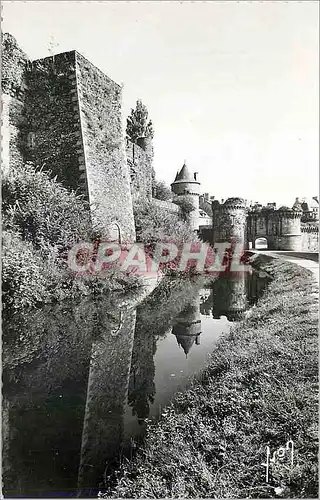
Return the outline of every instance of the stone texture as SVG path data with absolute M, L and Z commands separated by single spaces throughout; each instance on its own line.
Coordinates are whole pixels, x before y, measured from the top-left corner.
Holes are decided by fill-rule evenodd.
M 134 201 L 142 198 L 149 201 L 152 197 L 152 173 L 153 151 L 151 140 L 145 138 L 143 145 L 135 144 L 128 140 L 126 144 L 126 152 L 127 160 L 130 172 L 131 182 L 131 192 Z
M 121 242 L 135 241 L 135 233 L 130 185 L 130 179 L 125 152 L 124 135 L 122 130 L 121 113 L 121 87 L 94 66 L 77 52 L 76 58 L 77 72 L 77 86 L 79 94 L 79 100 L 81 123 L 81 128 L 83 136 L 87 181 L 90 202 L 94 204 L 92 208 L 92 216 L 98 226 L 102 226 L 108 231 L 108 227 L 117 223 L 120 228 Z
M 23 123 L 23 105 L 26 89 L 26 74 L 28 66 L 30 62 L 25 54 L 18 45 L 14 37 L 9 34 L 3 34 L 2 39 L 2 123 L 1 131 L 2 139 L 2 163 L 4 170 L 9 169 L 9 163 L 16 166 L 22 165 L 23 161 L 23 155 L 21 149 L 21 137 L 20 128 Z
M 24 141 L 24 156 L 26 161 L 30 161 L 48 171 L 66 186 L 75 189 L 80 187 L 79 155 L 77 151 L 77 142 L 79 138 L 80 125 L 79 112 L 75 109 L 72 97 L 77 90 L 75 80 L 68 78 L 75 73 L 75 52 L 72 51 L 32 62 L 32 66 L 27 74 L 28 90 L 25 101 L 24 113 L 26 118 L 26 125 L 22 130 Z M 33 133 L 33 143 L 28 142 L 28 136 Z
M 213 240 L 215 243 L 222 242 L 227 242 L 236 241 L 234 242 L 245 244 L 246 211 L 244 200 L 240 198 L 229 198 L 224 204 L 220 205 L 218 201 L 214 201 L 212 205 L 213 215 Z
M 17 163 L 22 164 L 29 161 L 49 172 L 67 187 L 79 191 L 90 202 L 92 221 L 103 237 L 108 238 L 116 225 L 118 229 L 118 238 L 123 242 L 135 241 L 135 235 L 129 170 L 126 157 L 124 136 L 121 117 L 121 87 L 114 82 L 77 52 L 72 51 L 30 62 L 18 46 L 14 38 L 6 34 L 3 38 L 3 62 L 4 122 L 3 128 L 5 168 Z M 151 149 L 144 153 L 150 164 Z
M 278 210 L 270 210 L 266 209 L 256 210 L 248 210 L 245 205 L 244 201 L 239 198 L 228 199 L 225 203 L 221 204 L 216 200 L 212 202 L 213 216 L 212 228 L 204 227 L 200 227 L 200 237 L 211 244 L 219 242 L 230 242 L 232 239 L 243 243 L 244 247 L 254 248 L 255 242 L 258 238 L 266 238 L 269 250 L 306 251 L 318 251 L 318 227 L 314 224 L 305 224 L 301 223 L 302 212 L 290 209 L 283 208 Z
M 319 227 L 314 225 L 304 224 L 306 225 L 302 225 L 301 230 L 301 251 L 318 252 L 319 252 Z

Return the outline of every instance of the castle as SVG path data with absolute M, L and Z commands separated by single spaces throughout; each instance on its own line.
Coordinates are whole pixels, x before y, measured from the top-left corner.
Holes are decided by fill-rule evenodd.
M 102 229 L 103 236 L 121 242 L 135 242 L 135 230 L 133 212 L 133 203 L 137 198 L 152 200 L 152 170 L 153 150 L 151 138 L 141 137 L 134 143 L 125 138 L 121 117 L 121 102 L 122 88 L 76 51 L 65 52 L 31 62 L 10 34 L 3 34 L 2 84 L 3 96 L 2 156 L 4 169 L 30 162 L 48 171 L 67 187 L 77 190 L 84 195 L 90 204 L 92 223 Z M 155 201 L 170 211 L 179 211 L 182 199 L 189 204 L 190 226 L 207 242 L 228 241 L 232 238 L 242 242 L 246 248 L 255 247 L 255 240 L 265 237 L 269 249 L 313 251 L 318 251 L 318 236 L 317 213 L 311 211 L 297 200 L 292 208 L 281 207 L 278 211 L 272 203 L 266 207 L 256 204 L 252 206 L 240 198 L 232 198 L 220 203 L 200 193 L 200 183 L 196 173 L 191 174 L 185 162 L 171 185 L 173 199 L 169 202 Z

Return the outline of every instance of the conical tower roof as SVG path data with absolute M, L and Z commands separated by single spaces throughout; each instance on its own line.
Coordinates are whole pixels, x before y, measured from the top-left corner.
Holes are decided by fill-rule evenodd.
M 189 170 L 185 162 L 184 163 L 180 171 L 177 176 L 176 180 L 179 181 L 194 181 L 194 178 L 189 171 Z
M 176 182 L 178 180 L 179 174 L 180 173 L 179 170 L 178 170 L 175 177 L 174 182 Z
M 186 356 L 189 352 L 191 348 L 195 341 L 196 337 L 197 336 L 185 335 L 178 335 L 176 336 L 178 344 L 178 345 L 182 347 Z

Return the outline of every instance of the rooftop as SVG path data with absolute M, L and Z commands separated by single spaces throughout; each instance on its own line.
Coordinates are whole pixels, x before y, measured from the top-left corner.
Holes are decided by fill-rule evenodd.
M 185 161 L 180 171 L 178 171 L 175 178 L 174 183 L 183 182 L 188 182 L 199 183 L 196 179 L 194 174 L 191 174 L 186 164 L 186 162 Z

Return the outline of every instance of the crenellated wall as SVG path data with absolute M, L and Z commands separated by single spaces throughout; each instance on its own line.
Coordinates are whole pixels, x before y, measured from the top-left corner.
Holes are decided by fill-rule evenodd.
M 319 252 L 319 226 L 306 224 L 301 226 L 301 251 L 312 252 Z
M 246 234 L 245 236 L 246 220 L 246 209 L 244 200 L 240 198 L 230 198 L 223 204 L 221 204 L 217 201 L 213 201 L 212 205 L 213 213 L 213 242 L 231 242 L 232 240 L 239 243 L 245 244 Z
M 291 209 L 283 208 L 284 209 L 273 210 L 249 211 L 247 218 L 247 239 L 250 244 L 251 242 L 253 249 L 257 238 L 266 238 L 268 245 L 268 249 L 275 250 L 299 251 L 301 248 L 301 219 L 302 213 Z
M 253 210 L 246 207 L 244 200 L 237 198 L 231 198 L 221 205 L 217 200 L 212 202 L 213 216 L 212 227 L 200 227 L 199 235 L 203 240 L 212 244 L 222 242 L 228 242 L 235 241 L 243 243 L 244 248 L 255 248 L 255 243 L 258 238 L 265 238 L 267 241 L 268 250 L 304 251 L 318 251 L 319 239 L 319 227 L 315 224 L 309 224 L 301 223 L 302 212 L 284 207 L 278 210 L 268 209 Z

